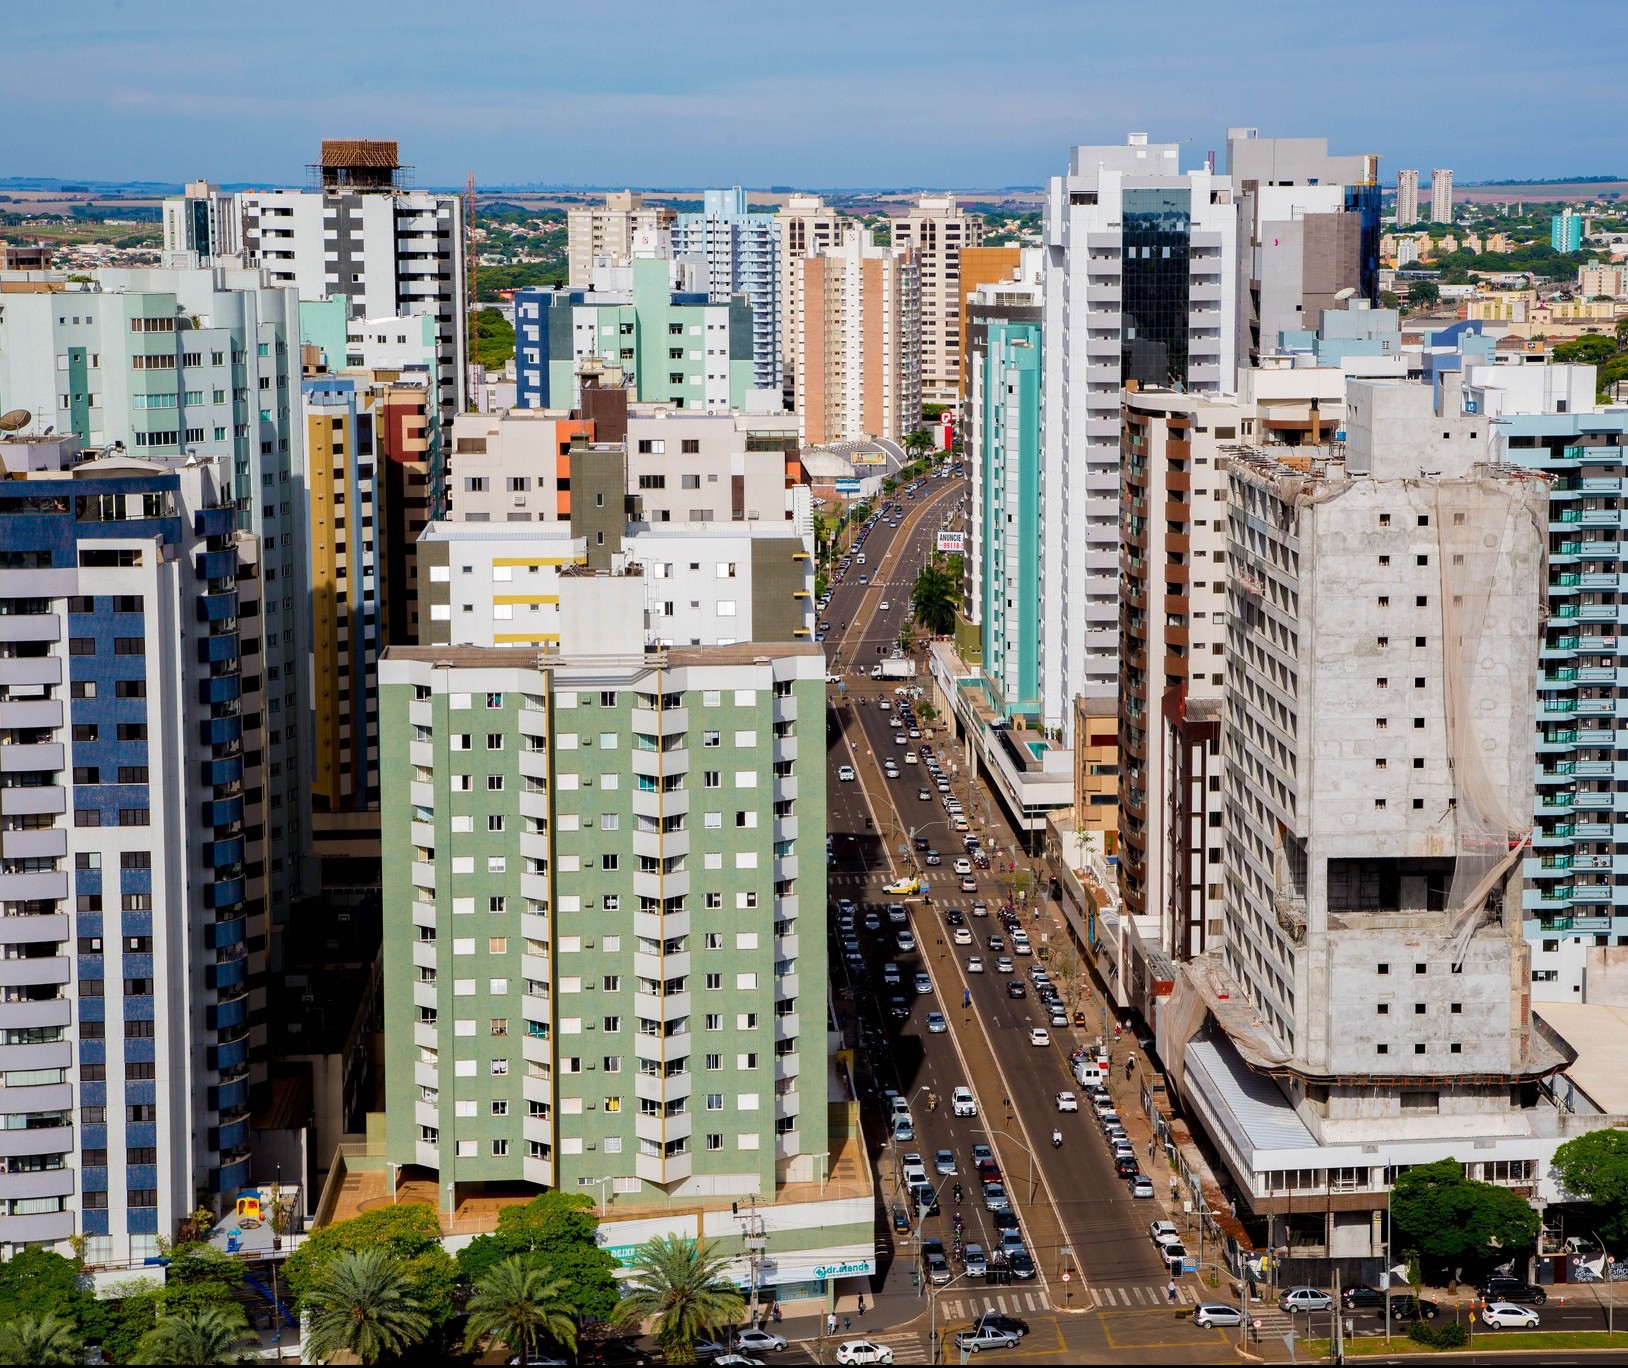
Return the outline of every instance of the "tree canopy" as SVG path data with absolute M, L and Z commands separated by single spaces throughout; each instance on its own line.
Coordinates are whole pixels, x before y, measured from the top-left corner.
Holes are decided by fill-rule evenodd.
M 485 308 L 475 313 L 471 320 L 470 349 L 476 362 L 489 369 L 500 369 L 515 352 L 515 329 L 497 308 Z
M 725 1272 L 726 1259 L 716 1253 L 715 1247 L 682 1236 L 655 1237 L 643 1247 L 631 1273 L 627 1294 L 617 1306 L 614 1319 L 618 1325 L 630 1326 L 654 1319 L 656 1336 L 670 1364 L 690 1364 L 696 1362 L 695 1341 L 703 1332 L 731 1326 L 744 1312 L 744 1298 Z
M 0 1266 L 0 1325 L 27 1317 L 41 1319 L 51 1316 L 72 1318 L 76 1323 L 81 1319 L 83 1302 L 89 1299 L 78 1287 L 78 1266 L 71 1260 L 42 1248 L 25 1248 Z
M 1539 1230 L 1539 1214 L 1519 1195 L 1497 1185 L 1465 1179 L 1460 1162 L 1450 1158 L 1411 1168 L 1396 1179 L 1392 1193 L 1393 1249 L 1416 1252 L 1426 1271 L 1456 1275 L 1461 1268 L 1468 1274 L 1495 1266 L 1530 1248 Z
M 496 1232 L 477 1237 L 457 1255 L 458 1270 L 465 1278 L 477 1283 L 505 1260 L 517 1254 L 533 1256 L 527 1260 L 570 1288 L 571 1299 L 584 1319 L 609 1320 L 619 1295 L 615 1276 L 620 1266 L 615 1258 L 595 1244 L 598 1222 L 590 1198 L 582 1194 L 550 1191 L 526 1203 L 501 1209 Z
M 454 1315 L 453 1290 L 459 1269 L 441 1243 L 441 1233 L 435 1210 L 422 1202 L 381 1207 L 345 1221 L 337 1222 L 312 1232 L 286 1262 L 284 1272 L 290 1291 L 303 1303 L 325 1284 L 331 1262 L 342 1253 L 380 1249 L 401 1262 L 401 1274 L 410 1298 L 429 1313 L 437 1324 L 443 1324 Z
M 1552 1162 L 1553 1174 L 1567 1191 L 1587 1200 L 1594 1208 L 1594 1226 L 1618 1258 L 1628 1246 L 1628 1129 L 1602 1129 L 1588 1132 L 1563 1143 L 1556 1149 Z
M 939 558 L 935 558 L 921 569 L 912 588 L 911 601 L 915 617 L 926 630 L 935 635 L 944 636 L 953 632 L 959 600 L 959 580 Z
M 1552 351 L 1552 360 L 1557 363 L 1591 364 L 1599 365 L 1611 359 L 1618 352 L 1618 346 L 1612 337 L 1596 334 L 1583 336 L 1556 344 Z

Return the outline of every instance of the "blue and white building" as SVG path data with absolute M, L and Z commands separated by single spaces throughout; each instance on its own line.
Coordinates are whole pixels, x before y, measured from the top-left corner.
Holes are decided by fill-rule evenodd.
M 251 1008 L 267 929 L 248 877 L 263 819 L 258 773 L 259 725 L 266 703 L 258 667 L 261 606 L 253 572 L 253 536 L 238 529 L 225 462 L 112 451 L 82 462 L 75 437 L 0 441 L 0 622 L 0 1154 L 0 1258 L 36 1243 L 68 1251 L 70 1237 L 84 1235 L 86 1261 L 103 1265 L 152 1258 L 203 1194 L 230 1196 L 249 1177 Z
M 680 213 L 672 233 L 673 254 L 702 257 L 708 297 L 712 303 L 728 303 L 731 295 L 743 295 L 752 311 L 754 389 L 780 389 L 782 381 L 780 332 L 782 319 L 780 292 L 779 245 L 774 214 L 750 214 L 744 189 L 705 190 L 702 213 Z

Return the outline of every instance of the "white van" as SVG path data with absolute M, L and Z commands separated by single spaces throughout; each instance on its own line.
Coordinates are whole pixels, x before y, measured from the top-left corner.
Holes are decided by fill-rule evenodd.
M 1107 1085 L 1106 1073 L 1099 1063 L 1091 1059 L 1083 1059 L 1074 1065 L 1074 1075 L 1077 1083 L 1082 1087 L 1093 1084 Z

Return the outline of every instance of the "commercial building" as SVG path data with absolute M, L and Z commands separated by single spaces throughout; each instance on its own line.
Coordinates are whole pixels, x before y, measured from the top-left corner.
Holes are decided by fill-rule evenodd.
M 1570 207 L 1565 207 L 1561 213 L 1551 217 L 1551 247 L 1558 252 L 1575 252 L 1581 249 L 1584 222 L 1583 217 Z
M 1453 219 L 1453 170 L 1437 168 L 1431 172 L 1431 218 L 1435 223 L 1451 223 Z
M 1209 396 L 1229 391 L 1235 383 L 1238 296 L 1237 217 L 1231 181 L 1206 169 L 1181 172 L 1175 144 L 1151 144 L 1138 132 L 1124 145 L 1073 148 L 1067 174 L 1050 179 L 1044 216 L 1045 282 L 1041 596 L 1041 725 L 1072 731 L 1074 695 L 1082 694 L 1111 716 L 1118 687 L 1120 394 L 1123 384 L 1174 386 Z
M 1407 228 L 1419 221 L 1419 181 L 1417 169 L 1401 169 L 1398 173 L 1395 214 L 1395 222 L 1398 229 Z
M 919 264 L 908 249 L 875 246 L 868 233 L 850 233 L 838 244 L 802 258 L 802 286 L 796 314 L 790 318 L 794 344 L 795 409 L 801 418 L 806 446 L 868 437 L 899 441 L 919 425 L 921 404 Z
M 355 319 L 386 319 L 418 314 L 434 318 L 437 391 L 443 427 L 465 406 L 467 342 L 464 203 L 458 195 L 407 190 L 395 141 L 323 140 L 319 162 L 311 168 L 314 190 L 242 191 L 237 197 L 246 264 L 264 268 L 272 284 L 293 286 L 303 302 L 346 296 Z
M 781 331 L 783 323 L 780 296 L 782 274 L 779 268 L 779 239 L 774 216 L 767 213 L 750 214 L 745 193 L 740 187 L 704 191 L 702 212 L 680 214 L 672 231 L 672 251 L 677 256 L 692 255 L 703 259 L 708 297 L 713 304 L 727 304 L 734 295 L 743 296 L 751 311 L 754 389 L 781 391 Z
M 1565 1123 L 1538 1086 L 1571 1062 L 1565 1045 L 1533 1020 L 1519 914 L 1521 863 L 1532 799 L 1531 706 L 1542 625 L 1547 481 L 1487 459 L 1487 418 L 1466 407 L 1457 374 L 1436 387 L 1350 380 L 1342 444 L 1276 453 L 1243 444 L 1229 454 L 1226 686 L 1221 726 L 1225 896 L 1222 944 L 1185 967 L 1157 1011 L 1159 1046 L 1188 1111 L 1207 1131 L 1238 1194 L 1239 1215 L 1264 1221 L 1271 1246 L 1312 1260 L 1380 1256 L 1387 1189 L 1397 1167 L 1455 1156 L 1473 1176 L 1535 1194 Z
M 0 441 L 0 518 L 6 529 L 0 555 L 0 804 L 0 1061 L 6 1166 L 0 1177 L 0 1254 L 40 1245 L 78 1254 L 93 1265 L 157 1259 L 179 1223 L 201 1203 L 217 1209 L 249 1176 L 251 1047 L 266 1006 L 256 984 L 266 947 L 265 722 L 274 687 L 257 666 L 262 603 L 255 574 L 256 538 L 236 527 L 228 464 L 165 453 L 82 453 L 74 436 Z M 112 302 L 99 296 L 89 307 L 111 314 Z
M 752 311 L 741 295 L 716 304 L 704 289 L 674 288 L 675 262 L 666 257 L 640 256 L 627 267 L 601 267 L 593 290 L 522 289 L 515 292 L 517 406 L 523 408 L 575 407 L 580 401 L 580 377 L 585 368 L 597 367 L 611 385 L 626 381 L 637 400 L 720 413 L 747 408 L 756 370 Z M 751 398 L 754 407 L 765 407 L 769 401 Z
M 387 1121 L 391 1164 L 434 1175 L 448 1213 L 468 1189 L 519 1183 L 574 1191 L 595 1185 L 611 1213 L 675 1202 L 772 1201 L 785 1184 L 819 1181 L 828 1151 L 826 1043 L 824 661 L 819 648 L 754 645 L 647 652 L 636 624 L 643 595 L 636 576 L 585 574 L 564 587 L 570 649 L 556 654 L 441 647 L 389 651 L 382 667 L 386 868 L 385 983 L 388 1019 L 412 1025 L 387 1037 Z
M 860 225 L 827 206 L 819 196 L 793 193 L 777 210 L 774 221 L 777 240 L 777 260 L 780 277 L 781 341 L 782 380 L 786 400 L 790 404 L 795 392 L 796 331 L 803 312 L 803 259 L 836 245 L 846 233 L 859 233 Z
M 570 206 L 567 211 L 568 287 L 586 288 L 592 285 L 596 261 L 620 267 L 630 264 L 634 257 L 668 255 L 671 249 L 671 233 L 677 222 L 677 212 L 664 206 L 645 206 L 641 194 L 626 191 L 607 194 L 603 205 Z
M 98 271 L 90 287 L 70 288 L 64 280 L 36 281 L 6 295 L 0 318 L 0 408 L 30 410 L 35 426 L 72 434 L 88 449 L 121 445 L 132 457 L 215 459 L 229 484 L 239 530 L 251 534 L 258 549 L 251 572 L 265 587 L 260 602 L 260 675 L 266 685 L 264 754 L 267 801 L 263 895 L 278 912 L 272 935 L 302 882 L 301 855 L 307 799 L 303 748 L 305 655 L 304 538 L 295 473 L 300 467 L 303 432 L 298 416 L 299 306 L 293 289 L 269 284 L 259 271 L 240 269 L 108 269 Z
M 1365 154 L 1337 157 L 1328 155 L 1326 139 L 1260 138 L 1254 128 L 1229 129 L 1226 167 L 1238 202 L 1238 339 L 1235 353 L 1239 367 L 1259 365 L 1263 352 L 1271 352 L 1281 331 L 1318 330 L 1325 312 L 1354 297 L 1378 304 L 1380 201 L 1377 155 Z
M 962 210 L 953 195 L 923 194 L 903 216 L 891 220 L 892 245 L 910 249 L 918 266 L 920 285 L 921 398 L 926 402 L 955 403 L 961 394 L 962 332 L 964 290 L 961 263 L 962 251 L 979 245 L 983 229 L 983 220 Z

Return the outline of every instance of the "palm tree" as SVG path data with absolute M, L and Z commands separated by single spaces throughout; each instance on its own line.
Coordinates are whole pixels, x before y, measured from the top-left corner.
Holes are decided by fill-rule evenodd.
M 575 1305 L 567 1299 L 565 1281 L 554 1278 L 546 1267 L 537 1266 L 518 1253 L 497 1264 L 477 1283 L 469 1305 L 466 1347 L 487 1336 L 502 1342 L 508 1350 L 526 1360 L 536 1357 L 539 1339 L 554 1340 L 575 1355 L 576 1345 Z
M 942 636 L 953 632 L 959 597 L 958 587 L 952 576 L 939 564 L 933 563 L 923 567 L 912 588 L 912 605 L 916 619 L 932 634 Z
M 924 429 L 916 429 L 906 434 L 900 444 L 906 451 L 917 457 L 928 454 L 934 449 L 934 441 L 930 434 Z
M 321 1285 L 307 1294 L 303 1303 L 310 1316 L 304 1347 L 310 1357 L 325 1361 L 342 1351 L 351 1353 L 366 1365 L 397 1354 L 425 1337 L 431 1322 L 408 1289 L 400 1261 L 381 1248 L 341 1252 L 325 1264 Z
M 243 1311 L 238 1305 L 206 1306 L 163 1317 L 138 1343 L 136 1360 L 139 1364 L 210 1365 L 242 1361 L 253 1342 Z
M 70 1320 L 49 1314 L 42 1317 L 23 1316 L 0 1327 L 0 1365 L 65 1365 L 79 1362 L 82 1346 L 80 1335 Z
M 613 1312 L 613 1320 L 623 1327 L 655 1318 L 655 1334 L 670 1364 L 695 1364 L 695 1341 L 703 1331 L 735 1322 L 741 1315 L 745 1304 L 737 1286 L 724 1274 L 725 1259 L 713 1253 L 715 1247 L 680 1236 L 652 1238 L 633 1268 L 629 1288 Z

